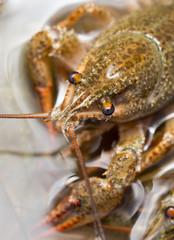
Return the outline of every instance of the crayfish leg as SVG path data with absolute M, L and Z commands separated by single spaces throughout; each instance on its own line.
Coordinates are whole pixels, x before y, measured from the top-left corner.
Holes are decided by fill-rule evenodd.
M 165 156 L 166 153 L 173 147 L 174 143 L 174 118 L 170 119 L 165 122 L 164 131 L 163 135 L 158 144 L 151 149 L 151 147 L 143 156 L 142 169 L 145 169 L 156 163 Z
M 119 129 L 119 141 L 118 143 L 113 150 L 111 158 L 112 160 L 108 167 L 108 168 L 104 174 L 113 185 L 119 187 L 125 187 L 130 185 L 134 180 L 136 176 L 141 170 L 141 161 L 143 152 L 143 148 L 145 143 L 146 125 L 148 124 L 148 120 L 145 124 L 145 122 L 139 122 L 139 124 L 137 124 L 137 122 L 122 124 L 120 124 Z

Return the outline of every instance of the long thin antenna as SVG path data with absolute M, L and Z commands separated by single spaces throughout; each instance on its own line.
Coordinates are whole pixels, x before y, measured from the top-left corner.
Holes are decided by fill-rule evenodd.
M 78 143 L 77 140 L 75 133 L 75 129 L 74 125 L 70 125 L 68 129 L 69 135 L 73 146 L 77 156 L 78 157 L 82 172 L 84 179 L 86 183 L 86 185 L 90 198 L 91 202 L 91 206 L 94 214 L 94 219 L 93 223 L 94 223 L 95 234 L 97 237 L 97 239 L 105 240 L 105 235 L 102 226 L 99 216 L 98 212 L 94 199 L 92 195 L 92 191 L 90 185 L 89 179 L 87 174 L 85 165 L 83 157 Z M 98 229 L 97 227 L 98 224 Z M 99 235 L 98 233 L 99 231 Z M 98 238 L 99 237 L 101 238 Z
M 49 117 L 49 113 L 30 113 L 26 114 L 0 114 L 0 118 L 9 118 L 24 119 L 32 119 L 32 118 L 34 119 L 39 118 L 44 119 Z

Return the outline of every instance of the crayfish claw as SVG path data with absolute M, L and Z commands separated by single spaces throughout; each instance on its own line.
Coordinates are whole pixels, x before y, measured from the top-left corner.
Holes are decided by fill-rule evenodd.
M 51 211 L 40 223 L 36 225 L 35 230 L 47 224 L 52 224 L 53 228 L 38 236 L 40 238 L 44 238 L 53 235 L 57 233 L 87 224 L 93 222 L 94 216 L 91 206 L 90 198 L 87 189 L 86 185 L 84 180 L 74 184 L 72 190 L 71 195 L 66 198 L 58 204 L 56 208 Z M 113 210 L 122 202 L 124 194 L 124 189 L 115 189 L 111 188 L 110 184 L 107 179 L 103 179 L 95 177 L 90 178 L 90 183 L 92 191 L 93 196 L 98 210 L 99 217 L 102 218 L 107 215 Z
M 65 231 L 65 230 L 69 229 L 79 223 L 83 218 L 82 216 L 77 216 L 73 217 L 69 219 L 63 223 L 58 225 L 43 233 L 37 236 L 39 238 L 44 238 L 49 237 L 55 235 L 59 232 Z
M 78 200 L 73 200 L 71 196 L 68 197 L 63 200 L 63 201 L 58 204 L 56 208 L 55 208 L 40 222 L 34 227 L 34 231 L 45 225 L 50 224 L 54 224 L 58 222 L 62 218 L 66 216 L 64 215 L 69 215 L 76 207 L 80 206 L 80 201 Z

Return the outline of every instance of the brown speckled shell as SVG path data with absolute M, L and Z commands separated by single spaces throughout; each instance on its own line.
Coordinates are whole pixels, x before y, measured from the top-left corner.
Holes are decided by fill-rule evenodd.
M 83 83 L 78 87 L 78 95 L 86 88 L 89 90 L 89 95 L 93 95 L 98 94 L 102 96 L 111 96 L 115 105 L 115 111 L 111 119 L 113 121 L 127 121 L 146 116 L 157 111 L 171 101 L 174 95 L 174 5 L 169 6 L 159 5 L 155 5 L 136 12 L 123 18 L 120 22 L 113 26 L 102 34 L 96 41 L 92 48 L 85 57 L 78 68 L 84 78 Z

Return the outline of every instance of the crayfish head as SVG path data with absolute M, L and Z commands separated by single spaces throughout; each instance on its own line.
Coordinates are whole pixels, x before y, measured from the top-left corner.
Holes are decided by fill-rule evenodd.
M 69 85 L 63 102 L 61 106 L 52 110 L 48 119 L 49 120 L 59 120 L 63 122 L 63 126 L 64 128 L 71 122 L 88 118 L 95 118 L 99 120 L 110 120 L 116 122 L 123 122 L 133 120 L 147 115 L 151 112 L 158 110 L 159 106 L 154 102 L 156 99 L 156 95 L 154 91 L 158 91 L 157 86 L 162 77 L 162 64 L 160 52 L 160 48 L 157 42 L 148 35 L 144 35 L 138 32 L 120 31 L 114 35 L 114 37 L 105 43 L 97 42 L 84 58 L 75 72 L 70 73 L 68 79 L 70 84 Z

